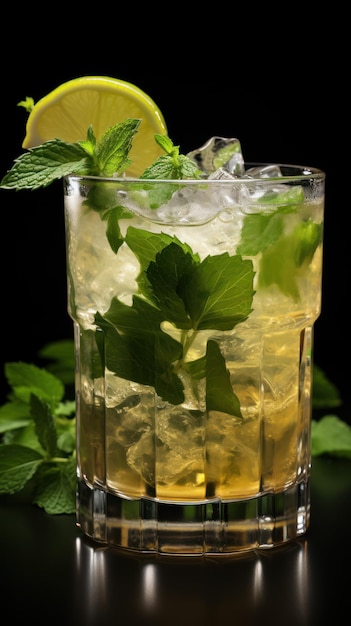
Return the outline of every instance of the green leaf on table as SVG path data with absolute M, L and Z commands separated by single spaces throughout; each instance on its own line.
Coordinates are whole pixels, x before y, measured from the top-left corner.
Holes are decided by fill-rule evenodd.
M 64 398 L 65 388 L 61 380 L 46 370 L 35 365 L 22 362 L 5 363 L 5 374 L 8 382 L 12 389 L 13 395 L 23 401 L 29 403 L 31 394 L 33 394 L 46 401 L 53 407 Z
M 7 431 L 15 429 L 19 429 L 29 424 L 31 420 L 30 409 L 27 403 L 15 399 L 14 401 L 8 401 L 0 407 L 0 433 L 4 433 Z
M 326 375 L 318 365 L 314 362 L 313 369 L 313 388 L 312 401 L 313 409 L 321 409 L 338 407 L 342 405 L 341 397 L 339 391 L 336 386 Z
M 0 493 L 4 494 L 6 493 L 11 494 L 20 491 L 36 472 L 43 461 L 43 457 L 36 451 L 20 445 L 14 444 L 12 445 L 0 444 Z
M 65 428 L 61 433 L 59 433 L 60 429 L 58 427 L 57 445 L 58 449 L 63 452 L 67 454 L 71 454 L 75 451 L 76 445 L 76 427 L 75 420 L 71 420 L 71 423 L 69 424 L 69 428 Z
M 351 426 L 341 419 L 334 415 L 326 415 L 318 421 L 312 420 L 312 456 L 329 455 L 337 457 L 347 458 L 351 459 Z
M 75 498 L 76 488 L 76 460 L 74 455 L 67 462 L 60 465 L 58 464 L 54 467 L 43 465 L 38 472 L 33 499 L 33 502 L 43 509 L 49 514 L 72 514 L 75 512 L 76 502 Z
M 31 412 L 35 425 L 35 431 L 41 446 L 46 451 L 49 456 L 54 456 L 57 452 L 57 441 L 56 426 L 54 416 L 53 416 L 49 405 L 36 396 L 32 394 L 30 400 Z
M 74 341 L 70 339 L 66 339 L 64 340 L 54 341 L 44 345 L 38 354 L 40 358 L 49 362 L 45 365 L 45 369 L 59 379 L 65 385 L 74 385 L 75 367 L 75 362 Z
M 35 427 L 33 420 L 31 420 L 30 423 L 22 428 L 10 430 L 5 433 L 3 439 L 3 443 L 10 444 L 15 444 L 23 446 L 31 449 L 36 451 L 43 456 L 46 456 L 46 452 L 39 442 Z

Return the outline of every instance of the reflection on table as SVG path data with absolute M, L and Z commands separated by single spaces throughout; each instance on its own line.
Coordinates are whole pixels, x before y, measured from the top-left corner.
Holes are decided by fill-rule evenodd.
M 246 623 L 245 619 L 255 619 L 269 614 L 272 601 L 275 614 L 284 614 L 288 605 L 290 623 L 307 624 L 309 612 L 309 553 L 307 540 L 296 542 L 279 550 L 251 553 L 243 557 L 156 557 L 127 555 L 91 544 L 85 538 L 77 537 L 75 546 L 77 581 L 77 606 L 84 610 L 83 620 L 87 624 L 98 624 L 101 617 L 107 614 L 111 617 L 119 615 L 128 616 L 132 623 L 154 623 L 157 618 L 163 616 L 167 624 L 180 623 L 187 617 L 194 624 L 217 623 L 228 619 L 228 614 L 235 617 L 235 623 Z M 81 598 L 86 598 L 82 608 Z
M 237 626 L 320 626 L 327 617 L 335 623 L 347 623 L 350 614 L 348 577 L 345 573 L 351 557 L 349 511 L 351 491 L 351 462 L 346 460 L 315 459 L 312 470 L 311 525 L 306 537 L 281 548 L 247 553 L 241 556 L 171 557 L 124 552 L 91 543 L 76 526 L 74 516 L 50 516 L 21 497 L 0 497 L 0 552 L 2 576 L 2 610 L 7 616 L 3 624 L 35 622 L 36 626 L 46 625 L 89 626 L 149 626 L 214 626 L 225 623 Z M 332 617 L 345 615 L 341 622 Z

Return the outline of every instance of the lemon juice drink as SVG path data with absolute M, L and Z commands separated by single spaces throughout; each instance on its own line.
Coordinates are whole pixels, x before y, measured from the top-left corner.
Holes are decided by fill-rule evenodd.
M 142 551 L 185 554 L 226 553 L 275 546 L 304 534 L 309 526 L 310 439 L 313 326 L 320 313 L 322 260 L 324 173 L 310 168 L 280 166 L 278 175 L 266 167 L 246 167 L 244 176 L 201 180 L 150 180 L 69 176 L 64 179 L 69 313 L 74 321 L 76 350 L 78 503 L 76 520 L 86 534 L 106 544 Z

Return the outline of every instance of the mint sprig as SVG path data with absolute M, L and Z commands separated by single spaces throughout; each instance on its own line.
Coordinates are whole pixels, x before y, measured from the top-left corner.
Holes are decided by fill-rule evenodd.
M 285 221 L 285 216 L 290 213 L 297 213 L 301 208 L 304 198 L 303 190 L 299 187 L 293 187 L 289 190 L 277 193 L 269 193 L 261 199 L 259 203 L 267 205 L 267 212 L 246 215 L 243 222 L 241 240 L 237 248 L 237 253 L 247 256 L 253 256 L 262 255 L 259 261 L 258 284 L 261 289 L 276 284 L 281 292 L 296 301 L 300 298 L 298 284 L 296 279 L 301 271 L 305 269 L 304 264 L 309 264 L 317 248 L 322 242 L 323 231 L 322 224 L 315 223 L 310 219 L 298 224 L 291 233 L 284 235 Z
M 88 129 L 86 139 L 75 143 L 69 143 L 59 139 L 53 139 L 30 149 L 16 159 L 13 166 L 1 180 L 0 188 L 21 190 L 28 189 L 34 190 L 43 187 L 49 186 L 52 182 L 70 174 L 106 177 L 119 176 L 123 174 L 131 163 L 129 156 L 134 137 L 141 123 L 141 119 L 127 119 L 109 128 L 97 143 L 92 125 Z M 145 170 L 141 177 L 143 179 L 160 178 L 169 179 L 200 178 L 200 172 L 192 159 L 179 153 L 179 146 L 175 146 L 170 138 L 155 133 L 155 140 L 166 153 Z
M 166 136 L 155 134 L 155 140 L 158 144 L 167 154 L 158 157 L 152 165 L 146 169 L 140 177 L 142 179 L 166 179 L 170 180 L 185 179 L 196 179 L 201 177 L 201 173 L 196 163 L 186 155 L 180 154 L 180 147 L 174 145 L 171 139 Z
M 132 306 L 123 304 L 117 297 L 113 298 L 110 308 L 103 316 L 98 313 L 95 319 L 96 323 L 105 333 L 104 355 L 107 367 L 119 377 L 139 383 L 153 386 L 160 397 L 173 404 L 180 404 L 185 400 L 183 384 L 179 375 L 181 370 L 187 371 L 190 376 L 195 372 L 193 386 L 199 378 L 199 368 L 189 358 L 191 347 L 202 331 L 230 330 L 247 319 L 252 309 L 254 271 L 252 262 L 236 255 L 230 257 L 228 253 L 207 257 L 201 262 L 188 246 L 184 250 L 177 240 L 161 234 L 153 234 L 149 249 L 143 251 L 142 269 L 138 279 L 140 294 L 134 296 Z M 228 375 L 219 346 L 217 352 L 212 347 L 210 354 L 211 363 L 206 363 L 207 357 L 202 359 L 202 377 L 206 376 L 206 382 L 211 409 L 221 410 L 225 404 L 231 415 L 241 417 L 238 400 L 232 390 L 226 383 L 218 384 L 220 371 L 226 381 Z M 164 322 L 170 323 L 179 335 L 178 341 L 162 330 Z M 132 228 L 130 237 L 127 229 L 126 242 L 138 242 L 138 229 Z M 220 370 L 215 369 L 214 362 L 218 363 Z
M 24 190 L 28 189 L 33 190 L 49 186 L 52 182 L 69 174 L 88 173 L 90 158 L 82 147 L 78 144 L 68 144 L 60 140 L 57 139 L 47 142 L 28 151 L 16 159 L 13 167 L 3 178 L 1 182 L 1 188 L 8 189 Z
M 57 139 L 51 140 L 29 150 L 16 159 L 13 166 L 3 178 L 0 184 L 0 188 L 21 190 L 28 189 L 33 190 L 50 185 L 54 181 L 60 179 L 69 174 L 103 176 L 109 177 L 115 174 L 120 175 L 127 169 L 131 162 L 128 156 L 134 136 L 141 122 L 139 119 L 127 119 L 107 130 L 98 143 L 96 140 L 92 126 L 88 128 L 86 140 L 74 143 L 70 143 Z
M 0 407 L 0 433 L 2 437 L 0 447 L 0 494 L 13 494 L 30 487 L 32 501 L 50 514 L 75 513 L 75 504 L 76 463 L 75 454 L 75 403 L 65 398 L 66 388 L 62 381 L 46 369 L 28 363 L 18 362 L 5 364 L 5 375 L 11 388 L 7 402 Z M 71 341 L 68 348 L 73 352 L 73 347 Z M 63 363 L 71 363 L 66 358 Z

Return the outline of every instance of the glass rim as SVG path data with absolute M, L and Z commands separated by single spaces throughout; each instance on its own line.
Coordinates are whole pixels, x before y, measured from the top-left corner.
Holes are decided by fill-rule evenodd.
M 222 178 L 201 178 L 197 179 L 189 178 L 182 179 L 148 178 L 142 178 L 123 176 L 102 176 L 74 174 L 68 174 L 63 177 L 65 179 L 81 181 L 102 182 L 116 182 L 126 184 L 130 183 L 149 184 L 161 183 L 195 185 L 202 184 L 224 184 L 228 185 L 247 184 L 255 182 L 263 184 L 272 181 L 286 182 L 293 181 L 300 181 L 308 179 L 321 180 L 325 179 L 326 174 L 321 168 L 302 165 L 281 163 L 265 162 L 244 162 L 244 168 L 277 166 L 297 173 L 284 174 L 281 176 L 263 176 L 265 177 L 253 176 L 248 178 L 238 177 L 234 177 L 230 179 Z

